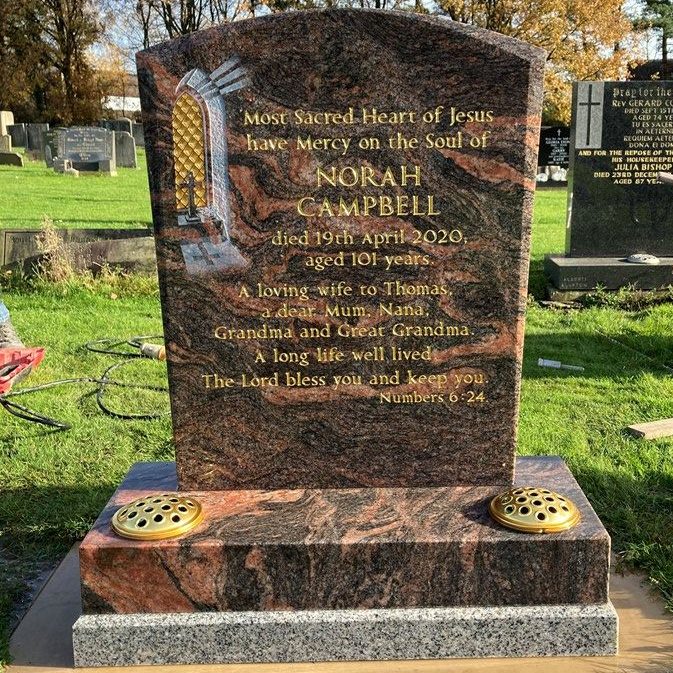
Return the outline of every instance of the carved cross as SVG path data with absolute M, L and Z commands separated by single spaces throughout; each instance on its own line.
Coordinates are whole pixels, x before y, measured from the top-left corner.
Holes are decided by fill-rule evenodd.
M 195 195 L 196 197 L 196 187 L 201 185 L 202 183 L 196 181 L 192 171 L 190 171 L 185 182 L 180 183 L 179 186 L 187 188 L 188 192 L 188 215 L 189 219 L 194 219 L 198 217 Z
M 587 101 L 579 102 L 578 106 L 583 106 L 587 107 L 587 116 L 586 139 L 586 145 L 588 146 L 590 143 L 591 126 L 592 112 L 592 107 L 601 105 L 600 101 L 592 101 L 593 88 L 593 84 L 589 84 L 588 98 Z

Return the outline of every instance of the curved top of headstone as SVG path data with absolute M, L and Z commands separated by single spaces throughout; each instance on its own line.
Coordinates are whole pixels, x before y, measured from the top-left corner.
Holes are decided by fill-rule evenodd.
M 392 26 L 413 22 L 426 25 L 431 24 L 443 30 L 449 30 L 455 34 L 476 39 L 517 56 L 522 59 L 531 61 L 545 56 L 544 50 L 521 40 L 482 28 L 454 21 L 445 16 L 400 11 L 365 8 L 327 8 L 276 13 L 215 26 L 162 42 L 137 53 L 144 54 L 161 51 L 172 45 L 180 45 L 183 50 L 186 44 L 200 36 L 212 39 L 213 33 L 233 30 L 242 34 L 258 28 L 265 30 L 272 31 L 278 28 L 277 23 L 286 26 L 295 26 L 299 29 L 310 27 L 316 21 L 337 21 L 341 23 L 345 20 L 356 22 L 369 19 L 375 22 L 385 32 L 384 22 L 389 22 Z
M 395 77 L 395 87 L 406 84 L 412 91 L 422 79 L 425 86 L 433 79 L 438 90 L 446 86 L 445 74 L 454 72 L 458 79 L 466 58 L 474 59 L 475 64 L 484 68 L 484 80 L 495 82 L 507 93 L 513 68 L 521 69 L 522 61 L 543 68 L 545 53 L 542 49 L 499 33 L 452 21 L 445 17 L 384 10 L 336 8 L 280 13 L 216 26 L 170 40 L 137 53 L 138 61 L 155 60 L 179 67 L 180 59 L 197 59 L 206 71 L 217 58 L 217 51 L 255 58 L 257 67 L 266 82 L 274 78 L 285 85 L 278 93 L 279 103 L 283 103 L 283 97 L 290 97 L 294 104 L 301 97 L 307 104 L 339 102 L 324 98 L 332 83 L 348 88 L 357 72 L 357 79 L 369 81 L 371 98 L 389 90 L 390 81 L 386 74 L 398 64 L 408 69 L 402 83 L 398 81 L 400 73 Z M 303 80 L 293 76 L 291 82 L 284 79 L 284 75 L 296 72 L 296 66 L 307 59 L 316 64 L 316 56 L 332 52 L 332 61 L 323 67 L 330 79 L 322 80 L 316 74 Z M 516 101 L 516 91 L 512 91 L 512 104 Z M 479 89 L 479 82 L 470 83 Z

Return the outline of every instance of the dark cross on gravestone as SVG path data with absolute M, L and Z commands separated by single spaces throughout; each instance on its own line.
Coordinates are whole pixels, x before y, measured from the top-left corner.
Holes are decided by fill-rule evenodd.
M 188 210 L 188 219 L 191 220 L 199 219 L 195 199 L 195 195 L 196 187 L 201 185 L 201 183 L 196 181 L 192 171 L 190 171 L 185 182 L 180 183 L 179 187 L 184 187 L 188 189 L 188 197 L 189 201 Z
M 222 256 L 216 249 L 212 244 L 206 245 L 203 241 L 199 241 L 197 244 L 199 250 L 202 254 L 193 256 L 193 261 L 204 261 L 206 264 L 213 265 L 215 264 L 214 259 L 218 259 Z
M 588 84 L 588 97 L 587 101 L 579 102 L 578 106 L 585 106 L 587 109 L 586 146 L 590 144 L 591 123 L 592 111 L 592 107 L 601 105 L 601 101 L 593 101 L 592 97 L 593 93 L 593 84 Z

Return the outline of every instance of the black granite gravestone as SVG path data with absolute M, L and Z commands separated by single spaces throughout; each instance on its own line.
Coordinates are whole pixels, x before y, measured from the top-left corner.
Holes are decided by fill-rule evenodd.
M 32 154 L 33 158 L 40 159 L 44 159 L 44 143 L 43 134 L 49 130 L 49 123 L 30 123 L 26 125 L 26 132 L 27 136 L 26 141 L 26 150 Z
M 646 82 L 577 82 L 573 89 L 573 120 L 570 168 L 566 257 L 550 257 L 545 264 L 555 286 L 562 290 L 586 290 L 601 286 L 611 290 L 631 284 L 641 289 L 652 289 L 673 283 L 673 186 L 662 181 L 661 174 L 673 171 L 673 82 L 656 81 Z M 646 253 L 655 257 L 650 265 L 626 261 L 636 253 Z
M 541 131 L 538 158 L 538 164 L 541 166 L 554 166 L 568 169 L 569 164 L 570 148 L 570 127 L 557 126 L 543 128 Z
M 8 124 L 7 129 L 8 134 L 11 136 L 12 142 L 12 147 L 25 147 L 27 142 L 26 131 L 26 125 L 22 123 L 17 124 L 9 125 Z

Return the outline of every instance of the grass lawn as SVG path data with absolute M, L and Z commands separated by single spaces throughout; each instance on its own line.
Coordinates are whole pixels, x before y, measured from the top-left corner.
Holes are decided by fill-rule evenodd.
M 39 228 L 43 217 L 49 217 L 57 228 L 136 228 L 150 226 L 151 216 L 145 153 L 143 149 L 138 149 L 138 169 L 117 168 L 117 177 L 89 174 L 78 178 L 56 173 L 42 161 L 25 161 L 24 168 L 0 166 L 0 228 L 20 229 L 25 228 Z
M 559 454 L 565 457 L 612 536 L 614 549 L 626 563 L 647 573 L 673 610 L 673 439 L 640 442 L 625 435 L 622 428 L 629 423 L 673 416 L 673 379 L 663 365 L 673 366 L 673 304 L 654 305 L 637 311 L 625 311 L 609 305 L 576 310 L 552 310 L 531 302 L 528 308 L 519 449 L 521 454 Z M 41 392 L 30 399 L 30 406 L 74 424 L 72 429 L 58 434 L 18 420 L 0 411 L 0 555 L 0 629 L 6 644 L 11 605 L 23 592 L 25 579 L 41 567 L 38 561 L 55 562 L 84 534 L 130 465 L 137 460 L 169 459 L 172 453 L 170 424 L 166 419 L 148 422 L 116 420 L 102 415 L 88 392 L 92 387 L 72 387 Z M 153 289 L 127 291 L 103 285 L 94 291 L 71 290 L 64 295 L 55 289 L 33 292 L 10 290 L 4 294 L 24 341 L 49 347 L 45 363 L 29 380 L 29 385 L 64 377 L 98 375 L 114 359 L 84 352 L 81 344 L 97 337 L 160 333 L 159 300 Z M 564 190 L 544 190 L 537 195 L 530 283 L 540 285 L 539 265 L 545 252 L 563 250 Z M 111 392 L 110 403 L 123 408 L 165 409 L 166 399 L 146 392 Z M 125 376 L 161 383 L 166 373 L 163 364 L 139 360 L 123 372 Z M 538 356 L 584 366 L 582 373 L 537 368 Z
M 537 191 L 535 199 L 534 224 L 532 235 L 529 283 L 529 293 L 539 300 L 545 296 L 546 282 L 543 270 L 544 255 L 554 253 L 563 253 L 565 249 L 566 188 L 545 188 Z

